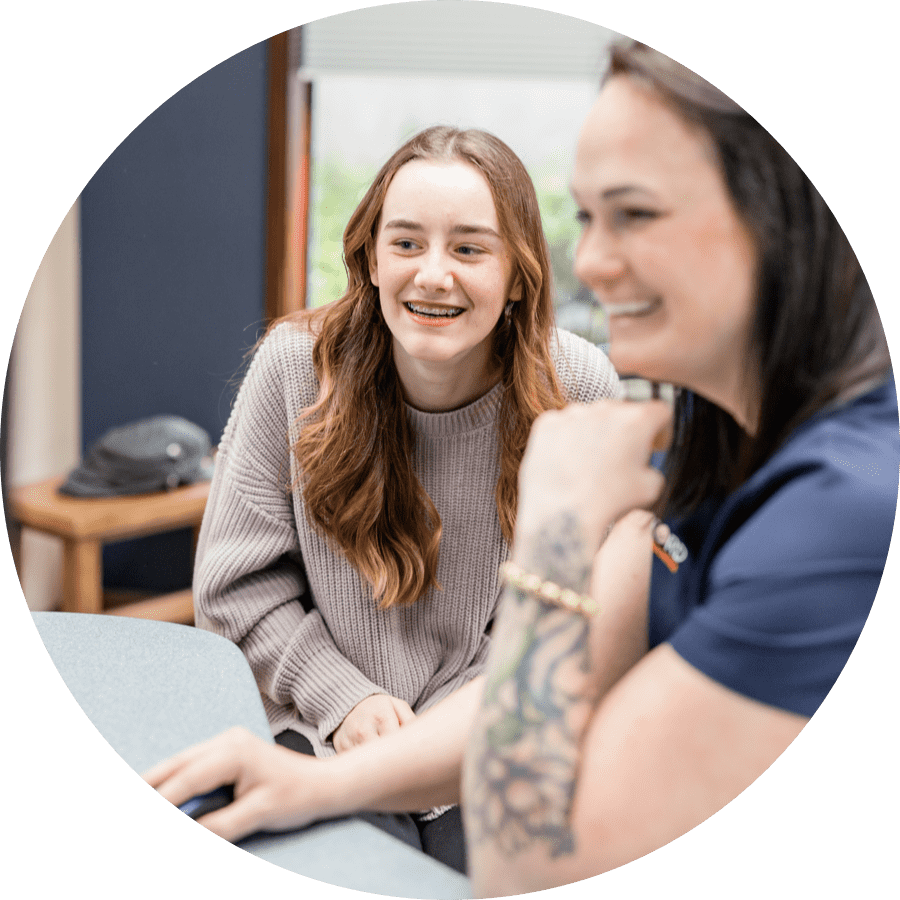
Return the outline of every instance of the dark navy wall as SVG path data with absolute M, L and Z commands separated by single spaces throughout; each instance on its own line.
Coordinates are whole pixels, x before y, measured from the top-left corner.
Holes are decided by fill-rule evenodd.
M 107 159 L 81 195 L 83 432 L 85 448 L 111 427 L 159 413 L 179 414 L 203 426 L 217 443 L 226 421 L 243 355 L 255 340 L 264 315 L 266 160 L 266 43 L 257 44 L 197 78 L 148 117 Z M 174 591 L 190 583 L 190 547 L 185 533 L 113 546 L 105 555 L 105 582 L 109 585 Z

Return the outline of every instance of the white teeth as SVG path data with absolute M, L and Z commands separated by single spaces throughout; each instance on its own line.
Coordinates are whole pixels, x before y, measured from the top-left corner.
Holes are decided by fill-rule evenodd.
M 431 307 L 421 306 L 411 303 L 405 303 L 406 307 L 415 314 L 425 316 L 440 318 L 452 318 L 460 315 L 463 311 L 462 309 L 453 307 Z
M 619 303 L 602 303 L 603 308 L 608 316 L 631 315 L 638 315 L 650 311 L 656 304 L 652 301 L 640 301 L 642 302 Z

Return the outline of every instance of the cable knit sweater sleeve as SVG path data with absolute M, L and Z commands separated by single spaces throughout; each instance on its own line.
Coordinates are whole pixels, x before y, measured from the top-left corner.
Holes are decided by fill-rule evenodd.
M 346 659 L 337 648 L 318 610 L 306 611 L 301 600 L 308 592 L 291 494 L 288 434 L 299 409 L 290 407 L 298 391 L 285 383 L 287 354 L 297 346 L 297 335 L 279 335 L 279 328 L 262 343 L 249 368 L 220 443 L 212 486 L 198 545 L 193 586 L 198 624 L 225 636 L 240 646 L 251 666 L 263 696 L 276 705 L 293 704 L 304 721 L 315 727 L 323 741 L 361 699 L 382 691 Z M 317 388 L 313 377 L 300 387 L 304 406 L 314 401 Z
M 622 388 L 616 372 L 606 355 L 598 346 L 575 334 L 559 329 L 551 343 L 552 355 L 557 374 L 563 386 L 567 401 L 574 403 L 590 403 L 603 398 L 616 398 L 620 396 Z

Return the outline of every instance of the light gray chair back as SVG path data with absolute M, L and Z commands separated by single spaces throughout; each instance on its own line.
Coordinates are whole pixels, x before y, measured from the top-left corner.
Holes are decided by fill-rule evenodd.
M 123 759 L 138 772 L 193 744 L 209 738 L 237 724 L 271 742 L 272 737 L 254 677 L 240 649 L 222 636 L 184 625 L 116 616 L 37 611 L 32 615 L 41 638 L 69 690 L 96 728 Z

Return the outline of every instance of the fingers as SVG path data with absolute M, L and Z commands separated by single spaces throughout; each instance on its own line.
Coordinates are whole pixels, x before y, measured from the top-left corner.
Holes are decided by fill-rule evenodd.
M 391 698 L 397 716 L 398 728 L 407 724 L 415 719 L 416 715 L 408 703 L 398 698 Z
M 208 753 L 216 751 L 225 744 L 229 744 L 242 733 L 250 733 L 239 727 L 235 727 L 208 740 L 192 746 L 156 764 L 143 772 L 141 776 L 151 786 L 156 787 L 171 777 L 179 770 L 197 759 L 205 757 Z
M 336 750 L 339 754 L 379 736 L 379 731 L 374 719 L 357 717 L 353 722 L 341 726 L 335 733 L 333 743 Z
M 334 732 L 332 741 L 335 751 L 340 754 L 351 748 L 353 744 L 345 729 L 340 727 Z
M 650 400 L 641 403 L 627 402 L 617 402 L 623 413 L 627 417 L 625 426 L 632 430 L 646 446 L 650 450 L 654 451 L 667 449 L 671 434 L 673 412 L 671 406 L 660 400 Z
M 251 734 L 243 729 L 235 728 L 201 744 L 196 745 L 147 770 L 142 777 L 166 799 L 175 805 L 180 805 L 193 797 L 225 784 L 234 784 L 238 781 L 244 756 L 247 752 L 247 739 L 256 740 Z
M 608 567 L 611 561 L 618 569 L 636 560 L 644 559 L 649 560 L 652 549 L 652 533 L 654 525 L 658 520 L 653 514 L 643 509 L 635 509 L 626 513 L 613 525 L 599 549 L 594 559 L 595 576 L 605 563 Z
M 560 410 L 552 410 L 542 413 L 533 424 L 531 435 L 539 437 L 544 434 L 555 435 L 558 429 L 572 423 L 585 419 L 592 427 L 607 426 L 608 421 L 620 417 L 629 427 L 625 430 L 632 434 L 642 434 L 649 443 L 661 431 L 672 424 L 672 407 L 665 401 L 654 399 L 639 403 L 628 401 L 602 399 L 589 404 L 571 404 Z
M 662 407 L 664 412 L 660 413 L 661 424 L 654 433 L 650 449 L 654 452 L 666 452 L 670 448 L 673 437 L 673 428 L 672 409 L 666 404 L 660 401 L 654 401 L 654 407 Z M 650 412 L 651 422 L 656 414 L 655 412 Z
M 171 777 L 184 763 L 184 758 L 185 754 L 178 754 L 159 763 L 142 773 L 141 776 L 150 786 L 156 788 L 162 783 Z
M 535 422 L 520 469 L 520 492 L 517 519 L 517 539 L 538 539 L 547 520 L 563 516 L 574 517 L 588 546 L 598 546 L 609 523 L 632 509 L 652 506 L 664 489 L 663 475 L 651 465 L 651 456 L 659 435 L 671 427 L 671 410 L 667 403 L 655 399 L 642 403 L 612 400 L 603 400 L 592 404 L 573 404 L 562 410 L 542 414 Z
M 373 739 L 391 734 L 416 717 L 408 703 L 398 698 L 379 694 L 366 698 L 355 706 L 334 733 L 332 741 L 336 752 L 341 753 Z
M 649 449 L 657 449 L 654 445 L 671 431 L 673 411 L 671 406 L 662 400 L 653 399 L 640 403 L 625 401 L 600 401 L 605 407 L 613 407 L 615 415 L 622 416 L 622 430 L 634 436 Z
M 599 619 L 607 620 L 599 625 L 601 631 L 616 627 L 624 620 L 631 621 L 646 616 L 653 547 L 653 529 L 657 519 L 646 510 L 634 510 L 625 514 L 613 527 L 595 557 L 591 583 L 591 593 L 603 611 Z
M 234 800 L 231 804 L 201 817 L 196 821 L 222 837 L 233 841 L 259 830 L 299 827 L 321 816 L 323 799 L 322 788 L 328 781 L 321 775 L 323 762 L 265 742 L 245 729 L 235 728 L 158 764 L 143 774 L 146 781 L 175 806 L 224 784 L 234 785 Z
M 651 507 L 662 494 L 666 484 L 665 479 L 661 472 L 656 469 L 648 468 L 643 472 L 643 497 L 636 500 L 636 506 L 640 508 Z
M 652 528 L 657 520 L 653 513 L 643 509 L 635 509 L 625 514 L 616 524 L 611 535 L 634 536 L 642 535 L 649 538 Z
M 262 788 L 256 787 L 236 798 L 234 802 L 213 812 L 198 818 L 197 822 L 212 832 L 225 839 L 233 842 L 261 829 L 270 805 L 265 802 L 266 793 Z

